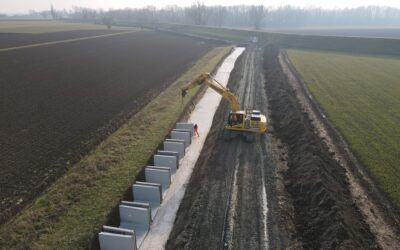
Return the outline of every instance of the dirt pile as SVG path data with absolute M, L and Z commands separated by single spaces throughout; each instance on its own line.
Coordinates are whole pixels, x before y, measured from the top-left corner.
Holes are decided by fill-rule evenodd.
M 279 51 L 277 47 L 267 46 L 264 51 L 264 65 L 267 95 L 269 96 L 269 104 L 271 111 L 271 118 L 274 129 L 274 134 L 284 143 L 288 150 L 288 169 L 285 175 L 285 187 L 292 198 L 295 211 L 295 225 L 304 248 L 309 249 L 335 249 L 339 248 L 354 249 L 365 249 L 378 248 L 372 235 L 366 223 L 362 220 L 361 215 L 354 204 L 347 186 L 345 171 L 333 158 L 331 154 L 324 144 L 315 133 L 311 121 L 306 113 L 302 111 L 293 91 L 290 87 L 284 74 L 281 69 L 277 58 Z

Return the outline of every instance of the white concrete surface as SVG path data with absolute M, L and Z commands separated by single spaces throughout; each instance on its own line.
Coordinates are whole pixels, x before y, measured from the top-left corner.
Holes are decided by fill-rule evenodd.
M 179 168 L 174 177 L 167 193 L 155 217 L 148 233 L 146 237 L 139 247 L 142 250 L 150 250 L 163 249 L 168 239 L 170 233 L 172 229 L 176 214 L 186 189 L 186 184 L 188 183 L 194 167 L 202 149 L 207 135 L 211 127 L 213 118 L 221 100 L 221 96 L 209 88 L 203 97 L 196 106 L 189 118 L 188 122 L 198 125 L 200 137 L 194 137 L 191 144 L 188 148 Z M 236 48 L 224 61 L 218 70 L 214 78 L 222 84 L 226 85 L 236 60 L 243 52 L 245 48 Z

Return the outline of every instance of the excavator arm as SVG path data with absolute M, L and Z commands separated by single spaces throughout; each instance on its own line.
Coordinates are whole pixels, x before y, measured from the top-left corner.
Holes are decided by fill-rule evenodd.
M 225 99 L 230 103 L 232 111 L 236 112 L 240 110 L 240 104 L 235 95 L 227 88 L 214 79 L 213 79 L 209 73 L 203 73 L 183 87 L 182 88 L 182 97 L 184 97 L 189 89 L 196 87 L 196 86 L 204 84 L 216 91 L 218 93 Z

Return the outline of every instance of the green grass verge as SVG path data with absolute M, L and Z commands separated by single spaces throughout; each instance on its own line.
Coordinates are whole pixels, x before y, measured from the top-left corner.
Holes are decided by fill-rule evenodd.
M 0 33 L 40 33 L 57 32 L 77 30 L 87 30 L 106 29 L 106 26 L 102 25 L 83 23 L 77 23 L 57 21 L 50 20 L 46 21 L 46 20 L 35 21 L 28 20 L 30 21 L 0 21 Z M 112 29 L 122 29 L 121 27 L 112 27 Z M 122 28 L 127 29 L 129 28 Z
M 0 249 L 85 249 L 96 236 L 111 210 L 117 205 L 125 192 L 134 182 L 137 174 L 143 169 L 155 150 L 172 128 L 181 114 L 185 105 L 191 100 L 197 90 L 195 89 L 189 92 L 189 97 L 182 103 L 179 88 L 199 74 L 206 71 L 211 72 L 230 51 L 232 47 L 220 47 L 212 50 L 205 55 L 192 67 L 164 91 L 135 115 L 124 125 L 67 172 L 63 177 L 58 180 L 45 192 L 8 223 L 3 225 L 0 229 Z
M 306 83 L 309 89 L 319 102 L 329 118 L 343 135 L 353 151 L 367 167 L 369 171 L 383 189 L 394 201 L 400 207 L 400 112 L 400 58 L 392 58 L 337 54 L 324 52 L 293 50 L 288 50 L 289 58 Z

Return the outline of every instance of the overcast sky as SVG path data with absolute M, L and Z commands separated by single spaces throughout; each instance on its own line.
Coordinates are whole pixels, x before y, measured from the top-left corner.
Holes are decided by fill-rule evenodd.
M 69 9 L 73 6 L 80 6 L 84 7 L 108 9 L 113 8 L 123 8 L 128 7 L 132 8 L 137 7 L 143 7 L 147 5 L 153 5 L 160 8 L 169 5 L 189 6 L 193 1 L 186 0 L 0 0 L 0 13 L 22 13 L 27 12 L 30 10 L 40 10 L 49 9 L 52 3 L 56 9 Z M 275 7 L 288 4 L 296 6 L 312 6 L 326 8 L 342 8 L 372 5 L 381 6 L 390 6 L 400 8 L 400 0 L 264 0 L 266 1 L 256 0 L 201 0 L 207 5 L 240 5 L 245 3 L 246 5 L 257 4 L 262 4 L 268 6 L 275 6 Z

